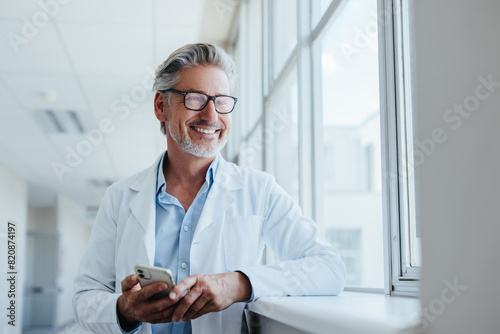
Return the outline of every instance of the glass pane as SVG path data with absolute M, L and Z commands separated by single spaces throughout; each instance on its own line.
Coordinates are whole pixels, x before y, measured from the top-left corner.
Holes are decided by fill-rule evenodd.
M 273 37 L 272 41 L 273 63 L 273 73 L 275 79 L 280 72 L 294 48 L 297 42 L 297 2 L 294 0 L 274 0 L 272 3 L 272 25 Z
M 329 6 L 332 1 L 333 0 L 317 0 L 311 2 L 311 28 L 314 29 Z
M 242 166 L 250 167 L 255 169 L 262 170 L 263 169 L 262 158 L 263 154 L 262 125 L 260 122 L 252 133 L 251 133 L 248 140 L 240 142 L 239 157 L 238 164 Z
M 398 64 L 400 73 L 402 73 L 404 80 L 400 88 L 404 94 L 404 98 L 400 99 L 399 109 L 405 112 L 399 118 L 401 130 L 400 131 L 402 138 L 400 148 L 402 157 L 401 162 L 404 173 L 398 177 L 398 182 L 404 182 L 402 189 L 401 196 L 405 202 L 403 206 L 405 218 L 400 224 L 405 224 L 401 229 L 406 232 L 406 261 L 402 269 L 403 273 L 410 269 L 404 266 L 417 267 L 421 267 L 421 242 L 420 227 L 416 218 L 415 207 L 416 203 L 415 192 L 415 172 L 414 168 L 415 164 L 419 160 L 415 153 L 413 126 L 413 111 L 412 92 L 415 92 L 412 88 L 412 74 L 411 62 L 412 46 L 410 28 L 410 15 L 407 1 L 401 2 L 401 36 L 400 45 L 397 45 L 398 51 L 402 56 Z
M 272 151 L 267 156 L 270 172 L 275 175 L 277 182 L 299 203 L 299 171 L 298 148 L 298 95 L 297 74 L 296 69 L 293 69 L 280 88 L 269 101 L 267 108 L 268 117 L 266 121 L 266 125 L 263 132 L 263 144 Z
M 234 90 L 231 94 L 234 96 L 238 97 L 240 102 L 237 103 L 235 109 L 231 115 L 232 119 L 232 125 L 229 139 L 222 152 L 223 156 L 230 161 L 234 161 L 239 153 L 238 143 L 243 140 L 246 130 L 243 125 L 245 123 L 244 118 L 247 112 L 246 104 L 241 102 L 246 100 L 246 96 L 242 95 L 246 92 L 242 89 L 243 83 L 241 79 L 242 75 L 237 75 Z M 239 72 L 244 71 L 245 64 L 242 62 L 240 38 L 237 38 L 231 51 L 231 55 Z
M 382 205 L 381 188 L 381 164 L 377 32 L 377 23 L 371 14 L 377 10 L 377 0 L 350 0 L 343 6 L 321 41 L 323 132 L 323 167 L 325 236 L 339 251 L 346 264 L 348 286 L 356 286 L 382 288 L 384 282 Z
M 421 257 L 421 243 L 420 232 L 417 225 L 413 219 L 411 222 L 410 220 L 410 265 L 413 267 L 420 267 L 422 266 Z

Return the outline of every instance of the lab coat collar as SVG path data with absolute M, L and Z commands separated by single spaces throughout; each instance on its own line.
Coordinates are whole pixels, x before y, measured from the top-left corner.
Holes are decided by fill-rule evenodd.
M 161 156 L 148 168 L 143 171 L 138 173 L 137 177 L 130 184 L 130 189 L 137 192 L 134 198 L 130 202 L 130 209 L 135 218 L 144 230 L 143 239 L 150 266 L 154 263 L 155 245 L 155 232 L 156 210 L 156 201 L 155 197 L 156 191 L 156 174 L 159 162 L 162 156 Z
M 193 243 L 197 243 L 197 237 L 205 228 L 225 214 L 227 209 L 232 205 L 236 198 L 233 192 L 244 187 L 243 179 L 236 165 L 227 162 L 220 156 L 219 168 L 214 181 L 212 188 L 209 193 L 206 201 L 193 237 Z

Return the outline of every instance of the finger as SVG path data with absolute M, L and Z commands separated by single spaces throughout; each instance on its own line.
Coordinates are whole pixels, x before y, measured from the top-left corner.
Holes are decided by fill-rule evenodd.
M 191 289 L 198 281 L 199 276 L 195 274 L 188 277 L 183 280 L 176 285 L 172 290 L 169 295 L 171 299 L 176 301 L 183 297 L 185 293 L 185 292 Z
M 126 276 L 121 282 L 122 292 L 127 291 L 131 289 L 136 285 L 139 283 L 139 282 L 135 274 L 133 274 Z
M 196 285 L 179 301 L 177 306 L 172 316 L 172 321 L 177 322 L 181 320 L 186 312 L 203 294 L 205 290 Z M 203 298 L 200 301 L 200 302 L 198 307 L 202 307 L 206 302 Z
M 195 302 L 190 306 L 182 317 L 182 321 L 186 322 L 194 318 L 195 315 L 199 314 L 199 316 L 211 312 L 207 307 L 209 307 L 211 303 L 212 297 L 209 291 L 204 292 L 199 298 L 197 298 Z
M 142 288 L 139 286 L 136 275 L 128 275 L 122 282 L 123 295 L 119 298 L 120 306 L 119 305 L 120 311 L 127 319 L 137 321 L 143 321 L 155 323 L 162 322 L 170 322 L 173 311 L 172 305 L 175 303 L 165 294 L 165 298 L 161 298 L 157 300 L 150 299 L 151 297 L 160 292 L 164 291 L 168 288 L 168 284 L 164 282 L 157 282 Z M 165 313 L 170 306 L 171 310 Z
M 212 312 L 214 312 L 218 310 L 216 306 L 216 304 L 211 301 L 208 302 L 208 303 L 203 306 L 200 310 L 191 316 L 190 320 L 198 318 L 205 314 Z
M 144 300 L 147 300 L 155 295 L 164 291 L 168 289 L 168 284 L 164 282 L 156 282 L 154 283 L 149 285 L 142 288 L 141 287 L 140 293 L 142 298 L 140 299 Z M 173 301 L 169 301 L 170 303 Z
M 155 301 L 151 301 L 143 303 L 137 307 L 136 312 L 139 317 L 141 321 L 151 323 L 160 323 L 171 322 L 172 315 L 175 309 L 176 305 L 170 305 L 171 301 L 167 298 L 166 298 Z
M 153 314 L 148 315 L 148 317 L 144 319 L 144 322 L 151 323 L 151 324 L 162 323 L 169 323 L 173 322 L 172 317 L 173 312 L 173 308 L 172 308 L 167 309 L 167 310 Z

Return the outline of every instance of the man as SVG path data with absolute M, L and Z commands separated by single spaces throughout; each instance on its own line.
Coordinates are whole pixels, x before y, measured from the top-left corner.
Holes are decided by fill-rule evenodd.
M 234 74 L 234 63 L 221 48 L 207 44 L 185 45 L 176 51 L 158 68 L 154 85 L 156 92 L 154 103 L 155 114 L 167 139 L 168 150 L 149 168 L 114 184 L 107 190 L 100 207 L 89 244 L 83 257 L 75 284 L 74 310 L 77 321 L 85 329 L 98 333 L 237 333 L 241 331 L 242 313 L 246 302 L 261 296 L 292 295 L 335 295 L 342 291 L 345 279 L 345 268 L 337 253 L 320 235 L 314 222 L 302 215 L 300 209 L 271 176 L 261 172 L 238 167 L 224 160 L 218 153 L 227 141 L 231 125 L 231 114 L 238 99 L 230 96 Z M 167 298 L 151 300 L 151 296 L 167 288 L 167 284 L 159 282 L 141 289 L 132 269 L 137 262 L 171 269 L 177 284 Z M 273 265 L 259 265 L 264 245 L 268 245 L 282 261 Z

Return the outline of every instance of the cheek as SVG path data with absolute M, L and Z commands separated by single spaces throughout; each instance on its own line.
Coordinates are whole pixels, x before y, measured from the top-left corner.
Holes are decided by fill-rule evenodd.
M 220 121 L 222 121 L 225 127 L 225 131 L 228 132 L 230 130 L 232 123 L 232 119 L 231 115 L 227 115 Z
M 176 126 L 179 130 L 187 132 L 186 119 L 185 117 L 181 117 L 183 116 L 182 111 L 176 110 L 170 115 L 170 120 L 172 123 L 172 124 Z

